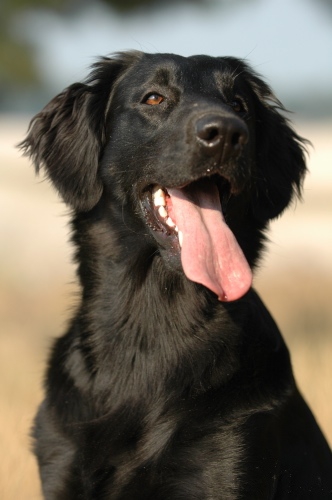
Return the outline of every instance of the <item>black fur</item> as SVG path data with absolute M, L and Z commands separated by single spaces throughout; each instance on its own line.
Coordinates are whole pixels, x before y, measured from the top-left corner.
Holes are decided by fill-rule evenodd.
M 312 415 L 297 390 L 292 373 L 288 351 L 271 316 L 252 289 L 236 302 L 220 302 L 212 291 L 187 279 L 182 270 L 177 236 L 159 228 L 148 207 L 146 195 L 152 184 L 175 187 L 211 178 L 214 182 L 228 185 L 228 194 L 223 201 L 224 214 L 252 269 L 257 263 L 269 220 L 279 215 L 299 192 L 305 171 L 304 144 L 283 115 L 283 108 L 268 86 L 243 61 L 233 58 L 189 57 L 131 52 L 99 60 L 86 82 L 72 85 L 53 100 L 33 120 L 22 149 L 33 159 L 38 172 L 41 166 L 73 211 L 73 234 L 82 293 L 81 302 L 66 334 L 55 342 L 45 382 L 46 397 L 36 417 L 34 436 L 44 495 L 47 500 L 143 500 L 332 499 L 332 455 Z M 210 142 L 202 148 L 196 133 L 198 119 L 214 116 L 225 135 L 218 138 L 217 153 Z M 149 105 L 151 94 L 162 96 L 161 104 Z M 235 127 L 231 147 L 225 138 Z

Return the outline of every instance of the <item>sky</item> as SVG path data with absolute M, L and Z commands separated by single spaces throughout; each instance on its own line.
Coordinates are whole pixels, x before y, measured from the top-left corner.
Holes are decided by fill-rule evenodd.
M 39 68 L 47 85 L 56 93 L 66 86 L 85 77 L 89 67 L 98 56 L 129 49 L 142 50 L 148 52 L 174 52 L 185 56 L 200 53 L 212 55 L 231 55 L 244 58 L 260 73 L 264 76 L 280 97 L 296 96 L 308 93 L 315 95 L 328 95 L 332 86 L 332 17 L 330 11 L 314 0 L 257 0 L 237 2 L 215 0 L 212 7 L 208 2 L 205 8 L 179 4 L 161 9 L 140 11 L 128 17 L 122 16 L 99 2 L 87 3 L 87 7 L 73 17 L 66 19 L 47 13 L 32 13 L 17 23 L 22 35 L 37 48 Z

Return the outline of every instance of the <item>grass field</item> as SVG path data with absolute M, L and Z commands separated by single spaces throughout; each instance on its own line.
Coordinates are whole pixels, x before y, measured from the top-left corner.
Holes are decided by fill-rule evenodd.
M 3 454 L 0 463 L 0 500 L 37 500 L 41 498 L 36 464 L 30 450 L 29 430 L 37 407 L 42 397 L 41 386 L 46 357 L 52 338 L 61 333 L 75 301 L 74 269 L 71 265 L 71 247 L 67 244 L 68 234 L 66 211 L 47 183 L 35 180 L 32 169 L 13 147 L 23 136 L 27 121 L 0 116 L 0 227 L 1 235 L 0 258 L 0 446 Z M 330 140 L 331 124 L 302 124 L 299 131 L 314 143 L 315 149 L 311 154 L 310 164 L 311 174 L 305 186 L 305 203 L 299 204 L 272 225 L 271 242 L 255 282 L 256 286 L 281 328 L 291 351 L 295 373 L 301 390 L 332 445 L 332 327 L 332 257 L 332 148 Z

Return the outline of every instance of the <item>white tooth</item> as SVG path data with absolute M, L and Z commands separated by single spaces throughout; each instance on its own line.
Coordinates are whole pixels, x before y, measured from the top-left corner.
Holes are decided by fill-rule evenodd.
M 177 226 L 175 226 L 174 229 L 177 233 L 179 231 Z
M 164 218 L 168 217 L 166 216 L 168 215 L 166 210 L 164 206 L 159 206 L 158 211 L 159 215 Z
M 175 225 L 173 221 L 169 216 L 166 220 L 166 224 L 171 227 L 175 227 Z
M 155 189 L 152 194 L 153 200 L 155 206 L 165 206 L 166 204 L 165 195 L 164 191 L 160 188 L 155 188 Z
M 182 231 L 179 231 L 178 234 L 179 243 L 180 247 L 182 247 L 183 241 L 183 235 Z
M 163 189 L 162 191 L 161 187 L 155 186 L 153 189 L 153 195 L 162 196 L 163 194 Z
M 153 202 L 156 207 L 163 206 L 163 207 L 166 206 L 166 201 L 164 197 L 160 197 L 160 196 L 157 197 L 153 196 Z

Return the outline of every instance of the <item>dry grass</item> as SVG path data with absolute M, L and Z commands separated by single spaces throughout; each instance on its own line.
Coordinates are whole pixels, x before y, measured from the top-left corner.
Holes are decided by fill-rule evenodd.
M 2 167 L 0 185 L 0 231 L 4 236 L 0 249 L 0 442 L 3 455 L 0 464 L 0 499 L 5 500 L 37 500 L 41 498 L 36 464 L 30 450 L 29 429 L 38 404 L 41 399 L 41 386 L 45 360 L 52 337 L 60 333 L 69 314 L 69 304 L 75 302 L 73 295 L 74 285 L 68 285 L 73 279 L 69 248 L 65 243 L 67 239 L 66 220 L 63 216 L 64 210 L 46 183 L 37 184 L 25 160 L 19 159 L 12 145 L 22 137 L 26 124 L 4 118 L 0 123 L 0 160 Z M 280 326 L 291 350 L 295 372 L 299 385 L 329 440 L 332 445 L 332 407 L 331 402 L 332 358 L 332 310 L 330 302 L 332 295 L 331 243 L 332 182 L 324 176 L 322 169 L 326 163 L 329 173 L 332 153 L 328 138 L 321 143 L 322 130 L 312 128 L 306 135 L 319 143 L 311 161 L 313 168 L 319 162 L 323 183 L 315 176 L 307 188 L 305 205 L 299 205 L 295 213 L 291 212 L 273 226 L 273 244 L 255 283 Z
M 65 291 L 58 288 L 53 289 L 52 284 L 49 291 L 37 292 L 33 289 L 20 290 L 18 286 L 12 286 L 5 289 L 0 288 L 1 319 L 0 340 L 1 344 L 0 355 L 0 392 L 1 396 L 0 431 L 0 447 L 3 451 L 4 460 L 0 462 L 0 498 L 4 500 L 24 500 L 41 499 L 40 494 L 38 476 L 35 460 L 31 452 L 30 428 L 38 405 L 42 397 L 41 387 L 46 358 L 51 338 L 56 332 L 60 332 L 63 327 L 62 322 L 59 318 L 63 318 L 63 312 L 67 307 L 64 301 Z
M 330 298 L 332 294 L 332 278 L 318 271 L 314 273 L 304 268 L 296 269 L 292 268 L 280 275 L 272 273 L 257 280 L 257 287 L 277 322 L 290 350 L 296 379 L 302 393 L 312 409 L 330 444 L 332 445 L 332 407 L 331 403 L 332 385 L 332 365 L 331 361 L 332 349 L 332 337 L 331 333 L 332 317 L 332 309 L 330 305 Z

